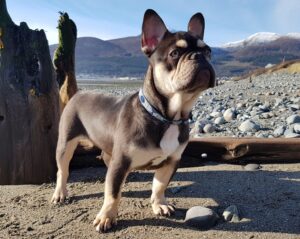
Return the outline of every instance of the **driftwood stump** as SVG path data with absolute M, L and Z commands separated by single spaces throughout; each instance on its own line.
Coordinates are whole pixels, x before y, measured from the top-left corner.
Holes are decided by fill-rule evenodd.
M 5 0 L 0 0 L 0 27 L 1 31 L 0 40 L 0 149 L 0 184 L 15 184 L 38 183 L 47 182 L 55 176 L 55 151 L 57 140 L 57 134 L 59 115 L 58 89 L 50 56 L 48 44 L 45 34 L 43 30 L 30 30 L 26 23 L 22 22 L 19 26 L 15 25 L 7 12 Z
M 60 111 L 62 112 L 65 106 L 78 89 L 75 74 L 75 49 L 77 37 L 77 29 L 75 23 L 69 17 L 67 13 L 60 12 L 60 16 L 57 27 L 59 36 L 59 41 L 58 46 L 54 53 L 53 62 L 55 68 L 57 80 L 59 84 L 60 92 L 59 91 L 60 99 Z

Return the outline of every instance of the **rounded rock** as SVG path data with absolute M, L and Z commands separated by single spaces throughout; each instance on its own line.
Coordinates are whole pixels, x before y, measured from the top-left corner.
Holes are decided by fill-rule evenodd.
M 296 104 L 293 104 L 289 105 L 289 107 L 292 111 L 296 111 L 300 109 L 300 105 Z
M 275 129 L 273 133 L 274 137 L 279 137 L 283 135 L 286 129 L 286 127 L 282 125 L 280 126 L 279 127 Z
M 214 122 L 216 125 L 220 125 L 226 123 L 226 122 L 223 116 L 219 117 L 217 117 Z
M 194 206 L 187 211 L 185 219 L 185 223 L 189 226 L 197 228 L 202 230 L 206 230 L 214 226 L 219 218 L 219 216 L 212 210 L 211 209 L 199 206 Z
M 222 116 L 222 113 L 221 112 L 217 112 L 215 111 L 211 113 L 210 116 L 214 118 L 216 118 Z
M 256 123 L 250 120 L 248 120 L 244 121 L 239 127 L 239 130 L 243 132 L 249 132 L 253 131 L 255 132 L 259 130 L 260 128 L 260 126 Z
M 296 123 L 300 123 L 300 115 L 293 115 L 289 116 L 286 120 L 287 124 L 291 125 L 292 124 Z
M 294 125 L 293 129 L 294 127 L 294 132 L 298 134 L 300 134 L 300 123 L 294 124 Z
M 290 134 L 285 134 L 285 138 L 300 138 L 300 134 L 292 133 L 288 133 Z
M 230 108 L 231 109 L 227 109 L 223 114 L 224 119 L 228 122 L 229 122 L 236 118 L 236 113 L 234 109 Z
M 236 205 L 232 205 L 228 207 L 224 210 L 223 214 L 222 214 L 225 221 L 235 222 L 239 222 L 241 220 L 240 217 L 238 209 Z
M 203 132 L 206 133 L 211 133 L 215 132 L 215 127 L 211 124 L 206 124 L 203 128 Z
M 262 168 L 261 167 L 259 164 L 250 163 L 252 164 L 248 164 L 244 166 L 244 170 L 249 171 L 256 171 Z

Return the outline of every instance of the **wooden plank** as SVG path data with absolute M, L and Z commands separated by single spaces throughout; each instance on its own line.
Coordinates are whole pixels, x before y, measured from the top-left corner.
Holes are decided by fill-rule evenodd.
M 229 162 L 240 161 L 267 162 L 300 162 L 300 139 L 298 138 L 291 139 L 279 138 L 268 139 L 256 138 L 244 138 L 222 137 L 210 137 L 208 138 L 199 138 L 191 139 L 183 154 L 183 160 L 188 157 L 197 158 L 201 161 L 225 161 Z M 195 165 L 195 162 L 191 163 Z

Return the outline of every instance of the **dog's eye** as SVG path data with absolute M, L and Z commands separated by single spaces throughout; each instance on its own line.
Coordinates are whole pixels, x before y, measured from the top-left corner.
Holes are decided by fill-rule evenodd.
M 174 59 L 180 58 L 179 57 L 180 54 L 179 51 L 176 49 L 170 52 L 170 56 Z
M 203 49 L 202 53 L 205 57 L 207 60 L 211 60 L 211 50 L 208 46 L 207 48 Z
M 211 51 L 209 50 L 205 50 L 204 52 L 204 56 L 209 60 L 211 59 Z

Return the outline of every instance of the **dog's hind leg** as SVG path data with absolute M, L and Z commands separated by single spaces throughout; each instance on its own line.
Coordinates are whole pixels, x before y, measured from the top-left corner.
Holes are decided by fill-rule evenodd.
M 73 139 L 66 142 L 64 139 L 64 136 L 60 136 L 57 147 L 56 154 L 56 160 L 58 169 L 57 176 L 57 181 L 55 191 L 52 197 L 51 201 L 56 204 L 56 203 L 63 202 L 67 196 L 67 190 L 66 185 L 69 174 L 69 164 L 73 156 L 73 154 L 78 144 L 80 138 L 78 137 Z

